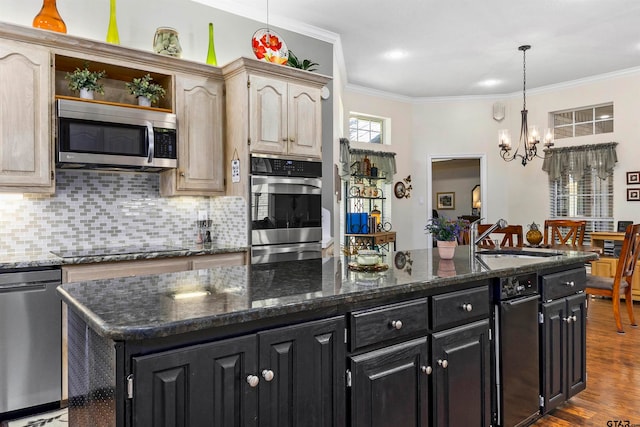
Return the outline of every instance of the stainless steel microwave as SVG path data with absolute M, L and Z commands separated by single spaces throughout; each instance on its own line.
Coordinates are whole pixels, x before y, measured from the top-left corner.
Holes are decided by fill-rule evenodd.
M 122 170 L 136 170 L 154 172 L 177 167 L 177 120 L 175 114 L 143 109 L 73 100 L 57 100 L 56 105 L 57 127 L 56 156 L 56 165 L 60 168 L 80 168 Z

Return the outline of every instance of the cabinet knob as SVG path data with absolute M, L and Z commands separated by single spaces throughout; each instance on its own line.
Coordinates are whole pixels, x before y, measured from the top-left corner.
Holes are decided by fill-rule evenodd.
M 574 316 L 571 316 L 574 323 L 575 322 L 577 321 L 577 317 L 576 315 L 572 315 Z
M 566 318 L 563 318 L 563 322 L 564 321 L 567 323 L 571 323 L 573 319 L 572 320 L 572 316 L 570 316 Z
M 272 370 L 268 370 L 266 369 L 262 371 L 262 377 L 268 382 L 272 381 L 274 377 L 274 374 Z
M 438 363 L 442 368 L 446 369 L 448 366 L 448 362 L 445 358 L 445 360 L 440 359 L 439 358 Z
M 462 308 L 464 311 L 471 312 L 473 309 L 472 304 L 468 303 L 464 303 L 466 304 L 462 304 Z
M 287 137 L 283 137 L 282 140 L 283 142 L 287 142 L 288 140 L 288 138 Z
M 575 282 L 573 281 L 568 281 L 570 282 L 565 282 L 564 284 L 570 287 L 574 287 L 575 286 Z
M 186 175 L 184 171 L 180 171 L 179 174 L 180 176 L 184 178 Z
M 425 375 L 430 375 L 432 372 L 432 367 L 430 366 L 422 366 L 421 369 L 422 373 L 427 374 Z
M 295 143 L 295 138 L 291 137 L 290 139 L 289 137 L 289 141 L 293 143 L 294 141 Z
M 256 387 L 259 383 L 259 377 L 255 375 L 248 375 L 246 379 L 247 383 L 252 387 Z
M 390 322 L 391 327 L 397 330 L 399 330 L 402 328 L 403 324 L 401 320 L 394 320 Z

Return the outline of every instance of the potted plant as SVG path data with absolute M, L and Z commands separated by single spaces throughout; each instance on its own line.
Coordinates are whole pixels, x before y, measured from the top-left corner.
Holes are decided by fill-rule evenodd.
M 139 105 L 148 106 L 156 102 L 161 98 L 165 96 L 166 91 L 160 84 L 152 83 L 153 78 L 148 73 L 144 76 L 139 78 L 135 78 L 130 82 L 126 83 L 126 86 L 130 93 L 137 97 Z
M 71 91 L 76 92 L 80 92 L 80 98 L 93 99 L 93 93 L 96 92 L 100 94 L 104 94 L 104 89 L 102 84 L 98 83 L 99 80 L 106 76 L 106 71 L 93 71 L 89 70 L 89 65 L 86 61 L 82 69 L 78 68 L 74 71 L 65 75 L 65 79 L 69 81 L 68 86 Z
M 469 224 L 468 221 L 459 219 L 452 220 L 442 217 L 431 218 L 426 225 L 425 230 L 432 235 L 438 241 L 437 245 L 441 260 L 442 259 L 449 259 L 453 258 L 455 248 L 460 237 L 463 231 L 467 229 Z
M 319 64 L 315 62 L 310 61 L 309 59 L 299 60 L 295 54 L 290 50 L 288 52 L 288 60 L 287 65 L 291 67 L 309 71 L 311 72 L 316 71 L 317 68 L 311 68 L 319 66 Z

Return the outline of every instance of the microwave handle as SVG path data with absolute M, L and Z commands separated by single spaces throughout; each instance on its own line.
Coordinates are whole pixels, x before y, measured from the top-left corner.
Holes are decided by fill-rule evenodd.
M 146 123 L 147 129 L 148 154 L 148 156 L 147 162 L 151 163 L 153 162 L 154 154 L 154 142 L 155 140 L 153 126 L 151 122 L 147 121 Z

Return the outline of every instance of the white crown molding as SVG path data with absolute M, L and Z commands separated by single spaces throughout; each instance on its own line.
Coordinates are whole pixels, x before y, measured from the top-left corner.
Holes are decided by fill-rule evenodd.
M 270 14 L 268 24 L 333 44 L 334 48 L 334 55 L 342 81 L 345 82 L 345 90 L 353 92 L 402 102 L 417 103 L 466 102 L 484 100 L 497 100 L 521 96 L 521 91 L 508 94 L 474 95 L 432 97 L 411 97 L 348 83 L 348 77 L 340 35 L 327 30 L 274 14 Z M 526 89 L 529 94 L 544 93 L 583 85 L 640 73 L 640 66 L 626 69 L 531 89 Z M 264 22 L 266 17 L 266 6 L 263 10 L 259 8 L 244 6 L 232 0 L 190 0 L 208 6 L 260 22 Z

